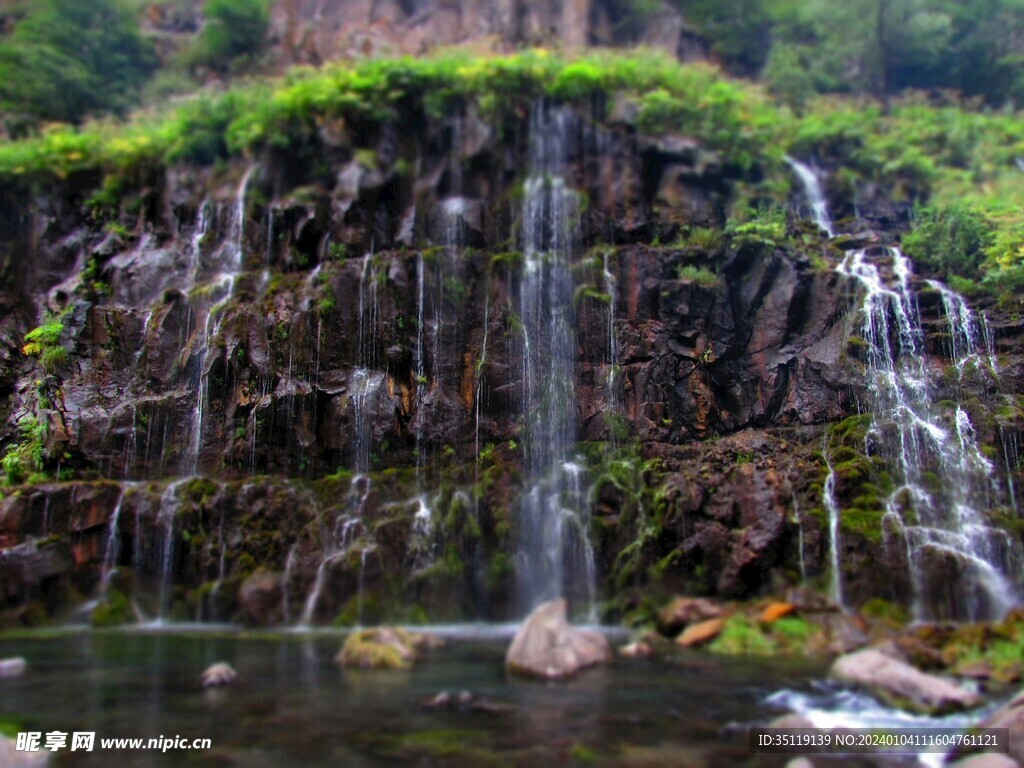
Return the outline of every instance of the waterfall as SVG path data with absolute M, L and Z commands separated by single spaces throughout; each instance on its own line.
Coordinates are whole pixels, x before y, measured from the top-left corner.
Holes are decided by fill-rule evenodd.
M 99 598 L 101 600 L 105 599 L 109 591 L 110 583 L 115 572 L 120 551 L 120 544 L 119 527 L 122 508 L 128 485 L 124 484 L 115 507 L 111 515 L 109 523 L 101 575 Z
M 911 282 L 911 262 L 896 248 L 887 248 L 873 261 L 865 250 L 849 252 L 837 270 L 859 284 L 863 293 L 861 334 L 867 346 L 867 370 L 873 415 L 871 440 L 898 469 L 899 485 L 888 501 L 890 513 L 898 517 L 908 548 L 916 614 L 921 618 L 957 617 L 975 620 L 1002 615 L 1015 601 L 1015 591 L 1006 575 L 1015 556 L 1010 537 L 987 524 L 983 513 L 994 491 L 992 466 L 982 454 L 966 411 L 957 403 L 954 413 L 944 415 L 932 407 L 935 397 L 928 377 L 921 322 Z M 931 284 L 942 292 L 945 312 L 952 331 L 951 344 L 954 364 L 961 377 L 968 360 L 977 356 L 977 337 L 964 300 L 942 285 Z
M 831 237 L 835 236 L 832 222 L 829 214 L 827 200 L 822 187 L 819 172 L 813 167 L 788 156 L 784 159 L 800 180 L 813 219 L 817 225 Z
M 577 436 L 575 384 L 575 319 L 572 308 L 573 282 L 569 266 L 578 249 L 579 199 L 566 180 L 573 117 L 568 111 L 536 105 L 531 115 L 529 175 L 525 183 L 522 213 L 522 242 L 525 259 L 519 283 L 522 359 L 523 407 L 523 442 L 527 487 L 522 499 L 518 524 L 517 574 L 520 607 L 526 611 L 543 600 L 564 596 L 590 610 L 593 603 L 594 558 L 589 539 L 589 510 L 582 487 L 582 467 L 571 459 Z
M 843 597 L 841 563 L 839 551 L 840 545 L 840 522 L 841 514 L 835 490 L 836 477 L 834 469 L 826 454 L 825 459 L 828 472 L 822 493 L 824 505 L 828 516 L 829 528 L 830 563 L 830 596 L 833 604 L 845 610 Z
M 348 502 L 349 512 L 334 517 L 330 531 L 323 535 L 325 549 L 312 588 L 306 598 L 299 621 L 299 627 L 310 627 L 315 619 L 318 606 L 333 565 L 346 557 L 354 544 L 358 541 L 358 533 L 368 534 L 368 531 L 362 517 L 363 510 L 370 488 L 369 480 L 361 475 L 352 479 Z M 360 574 L 357 599 L 360 607 L 362 603 L 362 573 L 365 568 L 365 558 L 368 552 L 374 550 L 374 545 L 368 544 L 363 549 L 361 556 Z M 361 607 L 357 614 L 357 619 L 361 623 Z
M 157 624 L 162 624 L 166 621 L 167 611 L 170 607 L 170 598 L 174 575 L 174 551 L 175 521 L 181 506 L 181 501 L 178 497 L 178 488 L 193 478 L 183 478 L 169 484 L 162 495 L 157 521 L 161 532 L 161 549 L 157 614 Z
M 187 468 L 194 474 L 198 473 L 201 457 L 206 405 L 209 394 L 209 378 L 206 366 L 212 339 L 217 335 L 227 306 L 233 295 L 236 281 L 243 268 L 246 201 L 249 183 L 257 166 L 250 165 L 238 186 L 231 211 L 229 237 L 216 254 L 223 270 L 213 279 L 213 291 L 219 291 L 220 300 L 215 303 L 212 297 L 207 302 L 202 322 L 202 331 L 194 343 L 199 346 L 195 353 L 195 404 L 190 432 L 190 442 L 187 454 Z M 206 204 L 200 210 L 195 230 L 192 252 L 193 263 L 191 280 L 194 288 L 201 265 L 200 253 L 206 225 Z

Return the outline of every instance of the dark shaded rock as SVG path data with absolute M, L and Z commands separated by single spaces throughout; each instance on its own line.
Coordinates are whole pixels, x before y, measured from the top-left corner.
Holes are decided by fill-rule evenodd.
M 725 608 L 714 601 L 705 598 L 683 597 L 676 597 L 666 605 L 659 614 L 658 621 L 658 631 L 669 636 L 673 636 L 688 625 L 710 619 L 721 617 L 725 612 Z
M 269 626 L 281 623 L 284 618 L 281 614 L 282 596 L 282 580 L 280 574 L 266 570 L 258 570 L 243 581 L 239 587 L 238 596 L 239 604 L 248 622 L 258 626 Z

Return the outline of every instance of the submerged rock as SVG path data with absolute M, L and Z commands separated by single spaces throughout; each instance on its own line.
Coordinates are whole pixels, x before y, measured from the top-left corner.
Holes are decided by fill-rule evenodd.
M 877 649 L 866 649 L 838 658 L 831 668 L 831 675 L 841 681 L 866 688 L 890 704 L 899 708 L 932 714 L 946 713 L 978 706 L 981 702 L 979 697 L 954 683 L 942 678 L 927 674 L 904 662 L 889 656 Z
M 542 604 L 533 610 L 515 636 L 506 655 L 506 667 L 510 673 L 524 676 L 554 679 L 569 677 L 588 667 L 610 662 L 612 658 L 612 651 L 608 640 L 598 632 L 576 628 L 569 624 L 567 617 L 567 606 L 564 598 Z
M 407 669 L 416 661 L 420 659 L 426 650 L 437 647 L 442 643 L 436 638 L 395 627 L 379 627 L 353 632 L 346 640 L 335 660 L 343 666 L 352 668 L 373 669 Z
M 201 683 L 204 688 L 227 686 L 234 682 L 237 677 L 237 673 L 231 665 L 225 662 L 218 662 L 207 668 L 201 675 Z

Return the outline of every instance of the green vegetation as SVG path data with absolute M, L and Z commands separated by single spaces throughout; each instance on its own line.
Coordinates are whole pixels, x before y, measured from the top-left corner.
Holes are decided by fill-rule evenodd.
M 34 479 L 45 479 L 41 474 L 44 468 L 44 442 L 46 435 L 46 427 L 33 415 L 29 414 L 21 417 L 19 424 L 20 441 L 11 446 L 0 461 L 8 484 L 16 484 Z
M 720 635 L 708 646 L 709 650 L 719 653 L 735 655 L 768 655 L 804 653 L 808 652 L 808 645 L 820 638 L 821 629 L 798 617 L 785 617 L 767 625 L 740 612 L 728 618 Z
M 719 283 L 719 277 L 712 271 L 704 267 L 699 267 L 692 265 L 680 265 L 677 269 L 677 276 L 679 280 L 686 282 L 691 282 L 703 287 L 716 287 Z
M 7 38 L 0 39 L 0 114 L 4 114 L 7 131 L 22 134 L 36 119 L 78 122 L 90 113 L 123 112 L 134 103 L 139 90 L 157 65 L 151 44 L 141 36 L 134 13 L 120 0 L 40 0 L 26 5 L 27 11 Z

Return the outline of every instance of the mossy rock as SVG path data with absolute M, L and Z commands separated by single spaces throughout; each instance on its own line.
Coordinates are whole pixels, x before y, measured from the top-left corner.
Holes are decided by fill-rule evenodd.
M 344 667 L 366 669 L 408 669 L 420 658 L 423 651 L 438 642 L 431 637 L 395 627 L 378 627 L 353 632 L 346 640 L 335 660 Z

